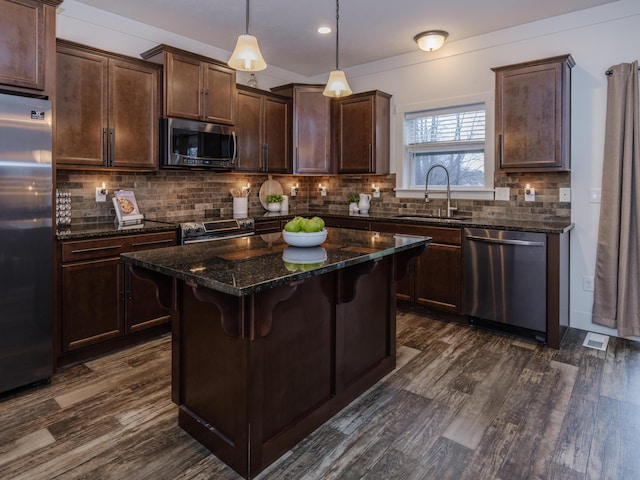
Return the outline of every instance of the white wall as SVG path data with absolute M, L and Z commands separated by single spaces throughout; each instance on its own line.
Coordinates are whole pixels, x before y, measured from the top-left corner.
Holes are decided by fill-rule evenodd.
M 601 184 L 604 121 L 606 104 L 606 70 L 612 65 L 640 58 L 640 0 L 620 0 L 614 3 L 469 39 L 447 43 L 441 50 L 432 53 L 416 52 L 345 70 L 353 91 L 378 89 L 392 94 L 396 106 L 488 92 L 494 90 L 494 77 L 491 67 L 500 66 L 569 53 L 573 54 L 576 64 L 572 73 L 572 217 L 575 227 L 571 234 L 571 327 L 615 335 L 615 331 L 591 323 L 593 294 L 583 290 L 583 275 L 594 275 L 599 209 L 599 205 L 589 203 L 589 190 Z M 215 58 L 226 59 L 230 53 L 183 37 L 87 7 L 72 0 L 65 0 L 58 14 L 58 37 L 134 56 L 160 43 L 165 43 Z M 326 75 L 308 79 L 272 66 L 258 77 L 262 88 L 293 82 L 325 82 Z M 239 82 L 247 81 L 239 76 Z

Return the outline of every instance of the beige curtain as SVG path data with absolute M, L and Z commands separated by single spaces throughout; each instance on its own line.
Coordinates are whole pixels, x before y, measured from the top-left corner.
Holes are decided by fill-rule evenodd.
M 638 81 L 638 61 L 613 66 L 607 73 L 608 81 L 606 123 L 600 218 L 596 261 L 593 318 L 594 323 L 617 329 L 619 336 L 640 336 L 640 311 L 639 307 L 640 283 L 640 246 L 638 236 L 638 227 L 640 223 L 640 139 Z

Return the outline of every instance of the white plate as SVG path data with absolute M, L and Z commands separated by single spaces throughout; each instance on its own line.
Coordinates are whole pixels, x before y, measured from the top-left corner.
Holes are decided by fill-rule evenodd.
M 283 238 L 286 243 L 292 246 L 299 247 L 314 247 L 322 244 L 326 240 L 327 234 L 326 228 L 318 232 L 289 232 L 285 230 L 282 231 Z

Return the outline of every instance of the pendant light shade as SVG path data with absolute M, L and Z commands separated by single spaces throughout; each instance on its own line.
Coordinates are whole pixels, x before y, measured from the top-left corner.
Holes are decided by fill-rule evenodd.
M 335 70 L 330 73 L 328 81 L 323 93 L 326 96 L 338 98 L 339 97 L 344 97 L 352 94 L 353 93 L 347 81 L 344 71 L 340 70 Z
M 264 70 L 267 66 L 258 46 L 257 38 L 249 33 L 249 0 L 246 1 L 246 33 L 239 36 L 234 50 L 228 62 L 229 66 L 237 70 L 250 72 Z
M 339 0 L 336 0 L 336 69 L 330 73 L 328 81 L 323 93 L 323 95 L 336 98 L 349 96 L 353 93 L 347 81 L 345 73 L 339 69 Z

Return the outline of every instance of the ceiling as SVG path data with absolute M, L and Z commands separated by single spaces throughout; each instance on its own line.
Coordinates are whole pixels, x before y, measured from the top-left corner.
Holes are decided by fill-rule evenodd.
M 414 35 L 425 30 L 437 29 L 449 31 L 449 42 L 455 41 L 616 1 L 612 0 L 343 0 L 340 6 L 340 67 L 345 68 L 415 51 L 417 47 L 413 39 Z M 250 33 L 256 35 L 266 63 L 308 77 L 328 72 L 335 68 L 335 32 L 328 35 L 316 34 L 316 28 L 324 24 L 335 28 L 336 6 L 334 0 L 253 0 L 250 5 Z M 241 0 L 77 0 L 82 3 L 190 38 L 232 52 L 237 36 L 245 30 L 245 2 Z

